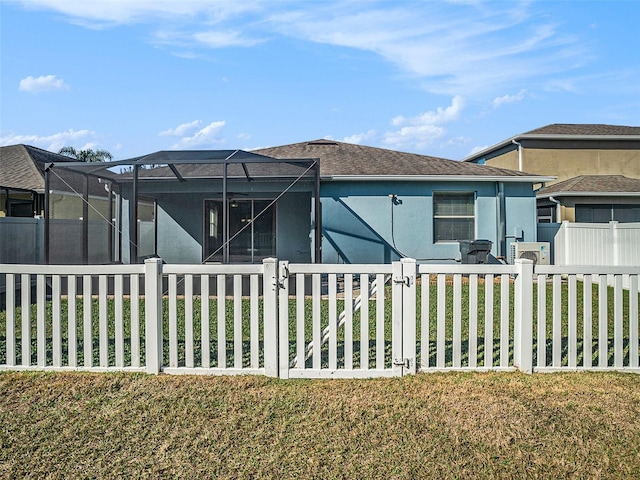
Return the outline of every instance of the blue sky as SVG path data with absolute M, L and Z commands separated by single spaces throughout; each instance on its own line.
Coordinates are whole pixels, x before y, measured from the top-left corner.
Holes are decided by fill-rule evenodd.
M 127 0 L 97 1 L 77 0 L 0 0 L 0 145 L 24 143 L 55 151 L 64 146 L 108 149 L 117 160 L 165 149 L 250 149 L 324 138 L 456 159 L 520 133 L 552 123 L 600 123 L 640 126 L 640 1 L 396 1 Z

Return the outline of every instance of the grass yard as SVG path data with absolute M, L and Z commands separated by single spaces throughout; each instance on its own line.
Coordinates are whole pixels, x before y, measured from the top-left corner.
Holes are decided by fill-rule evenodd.
M 235 353 L 232 340 L 234 336 L 234 301 L 228 298 L 225 303 L 225 317 L 226 345 L 217 343 L 217 300 L 213 297 L 209 302 L 210 366 L 217 366 L 218 348 L 225 348 L 228 364 L 233 364 Z M 462 365 L 468 362 L 469 302 L 469 286 L 466 282 L 462 285 L 461 306 Z M 435 366 L 436 358 L 435 350 L 437 330 L 437 286 L 430 284 L 429 320 L 430 366 Z M 500 328 L 501 316 L 500 287 L 497 283 L 494 288 L 493 318 L 493 344 L 493 351 L 485 352 L 492 355 L 494 365 L 498 362 L 500 351 Z M 453 287 L 448 284 L 446 292 L 446 316 L 445 327 L 446 349 L 446 364 L 451 365 L 453 330 Z M 484 286 L 480 285 L 478 292 L 478 365 L 484 365 L 485 349 L 485 313 Z M 250 360 L 250 301 L 244 298 L 240 306 L 242 313 L 243 365 L 248 365 Z M 202 358 L 201 343 L 201 298 L 195 298 L 193 302 L 193 333 L 195 361 L 198 366 Z M 598 338 L 599 303 L 597 285 L 592 285 L 592 355 L 594 363 L 599 361 Z M 176 301 L 176 315 L 178 319 L 178 361 L 181 366 L 185 361 L 185 299 Z M 563 283 L 561 291 L 562 342 L 563 364 L 566 364 L 568 333 L 568 287 Z M 553 310 L 553 294 L 551 285 L 546 285 L 546 316 L 545 339 L 547 358 L 551 358 L 551 349 Z M 132 342 L 129 298 L 123 300 L 124 321 L 123 325 L 125 365 L 130 365 Z M 385 304 L 384 338 L 387 352 L 385 360 L 387 367 L 391 365 L 391 291 L 387 288 Z M 94 365 L 99 363 L 99 302 L 95 297 L 92 303 L 92 353 Z M 613 288 L 609 287 L 607 291 L 607 328 L 610 347 L 608 363 L 613 363 L 614 295 Z M 376 306 L 373 299 L 369 305 L 369 366 L 373 369 L 375 360 Z M 108 348 L 109 364 L 114 366 L 115 346 L 113 341 L 115 328 L 115 303 L 112 299 L 107 302 L 109 341 Z M 83 303 L 79 300 L 76 306 L 78 364 L 84 363 Z M 582 351 L 583 321 L 583 285 L 578 281 L 576 313 L 579 351 Z M 628 364 L 629 344 L 628 334 L 629 318 L 629 291 L 623 291 L 623 309 L 622 316 L 625 341 L 624 362 Z M 62 351 L 64 364 L 68 345 L 68 302 L 64 298 L 61 303 Z M 289 304 L 290 348 L 291 359 L 295 356 L 296 332 L 296 307 L 292 298 Z M 359 368 L 360 312 L 353 316 L 354 365 Z M 6 311 L 0 311 L 0 365 L 6 361 Z M 36 334 L 36 306 L 32 304 L 30 313 L 31 321 L 31 359 L 35 364 L 37 347 Z M 48 364 L 52 362 L 51 333 L 52 303 L 46 303 Z M 312 337 L 311 329 L 312 301 L 308 297 L 305 301 L 305 338 L 308 343 Z M 168 302 L 165 298 L 164 313 L 165 359 L 169 354 L 169 337 Z M 513 283 L 509 287 L 509 338 L 513 338 Z M 328 326 L 328 300 L 321 301 L 321 328 Z M 18 346 L 21 338 L 21 307 L 16 307 L 16 333 Z M 420 311 L 421 299 L 421 288 L 417 290 L 418 321 L 417 338 L 421 339 Z M 139 332 L 144 335 L 144 301 L 140 300 L 140 313 Z M 537 343 L 537 294 L 534 298 L 534 327 L 533 338 Z M 142 336 L 139 340 L 141 354 L 144 359 L 145 342 Z M 339 349 L 343 345 L 344 331 L 338 332 Z M 343 300 L 337 300 L 337 314 L 343 310 Z M 538 348 L 534 346 L 534 363 L 537 363 Z M 17 363 L 21 362 L 22 350 L 17 350 Z M 509 346 L 509 358 L 513 360 L 513 345 Z M 263 338 L 261 321 L 258 339 Z M 324 344 L 323 365 L 327 352 Z M 577 365 L 583 360 L 580 353 Z M 262 311 L 262 300 L 257 308 Z M 418 342 L 418 354 L 420 357 L 420 346 Z
M 640 376 L 631 374 L 585 373 L 524 375 L 516 373 L 471 373 L 427 374 L 393 379 L 309 381 L 282 381 L 258 377 L 204 377 L 131 374 L 29 373 L 0 373 L 0 478 L 397 478 L 640 478 Z

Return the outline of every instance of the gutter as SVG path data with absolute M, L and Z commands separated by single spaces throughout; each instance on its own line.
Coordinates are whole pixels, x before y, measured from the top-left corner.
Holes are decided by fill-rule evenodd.
M 559 191 L 561 192 L 555 192 L 548 194 L 540 194 L 535 197 L 540 198 L 547 198 L 571 196 L 576 197 L 582 196 L 597 197 L 619 197 L 636 196 L 640 197 L 640 192 L 637 191 L 633 192 L 599 192 L 587 191 L 583 192 L 571 191 L 565 192 Z
M 556 177 L 527 175 L 515 176 L 497 176 L 463 175 L 333 175 L 321 177 L 323 181 L 399 181 L 407 182 L 414 181 L 446 181 L 469 182 L 481 182 L 483 181 L 520 183 L 518 182 L 531 183 L 541 183 L 554 181 Z

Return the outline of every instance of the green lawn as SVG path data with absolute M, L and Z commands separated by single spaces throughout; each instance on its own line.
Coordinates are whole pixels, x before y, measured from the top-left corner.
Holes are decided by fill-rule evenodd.
M 494 287 L 493 324 L 493 364 L 498 363 L 501 308 L 500 287 L 497 283 Z M 469 287 L 466 283 L 462 285 L 462 364 L 468 361 Z M 431 352 L 429 364 L 435 366 L 437 286 L 430 285 L 429 341 Z M 219 345 L 217 341 L 217 300 L 213 297 L 209 302 L 209 321 L 211 366 L 216 366 Z M 451 364 L 453 328 L 453 288 L 448 284 L 446 299 L 446 319 L 445 328 L 447 364 Z M 484 288 L 481 284 L 478 290 L 478 365 L 484 365 L 484 321 L 485 315 Z M 233 364 L 234 303 L 229 298 L 226 302 L 226 341 L 227 365 Z M 249 334 L 250 302 L 245 298 L 242 305 L 243 365 L 248 366 L 250 357 Z M 198 366 L 201 359 L 201 300 L 197 298 L 193 301 L 194 321 L 194 348 L 195 362 Z M 129 299 L 123 299 L 124 322 L 124 334 L 125 364 L 131 364 L 131 324 Z M 385 322 L 384 335 L 386 346 L 386 366 L 391 364 L 391 292 L 387 289 L 385 305 Z M 370 367 L 374 367 L 376 328 L 375 314 L 376 310 L 375 301 L 371 300 L 369 308 L 369 351 Z M 184 328 L 184 300 L 178 300 L 177 307 L 179 344 L 178 349 L 179 364 L 184 364 L 185 357 Z M 551 286 L 548 284 L 546 307 L 546 356 L 550 358 L 553 314 Z M 598 361 L 597 337 L 598 327 L 598 303 L 597 286 L 593 285 L 592 304 L 593 318 L 592 333 L 594 340 L 592 347 L 594 363 Z M 95 365 L 99 363 L 98 318 L 98 299 L 92 301 L 92 317 L 93 361 Z M 109 353 L 110 365 L 114 364 L 115 353 L 114 334 L 115 325 L 114 300 L 108 300 Z M 83 364 L 83 305 L 79 300 L 76 313 L 78 347 L 78 364 Z M 567 284 L 562 285 L 562 351 L 566 354 L 568 332 L 567 325 Z M 360 356 L 360 312 L 354 314 L 354 366 L 359 368 Z M 0 311 L 0 364 L 6 362 L 6 311 Z M 578 301 L 577 312 L 578 342 L 581 346 L 583 323 L 582 283 L 578 282 L 577 295 Z M 63 363 L 66 363 L 67 339 L 67 302 L 64 298 L 61 303 L 63 355 Z M 296 335 L 295 304 L 292 298 L 289 309 L 290 325 L 290 350 L 294 357 Z M 613 338 L 613 288 L 608 288 L 607 325 L 609 339 Z M 625 335 L 625 355 L 628 355 L 628 327 L 629 323 L 628 300 L 628 291 L 624 291 L 623 328 Z M 32 362 L 36 361 L 36 309 L 34 304 L 31 309 Z M 21 307 L 16 307 L 17 363 L 21 362 L 20 340 L 21 336 Z M 51 314 L 52 304 L 47 302 L 47 357 L 51 363 Z M 165 358 L 168 358 L 168 302 L 165 298 L 165 318 L 164 325 L 165 347 Z M 513 283 L 510 287 L 509 328 L 510 339 L 513 334 Z M 321 303 L 322 329 L 328 324 L 328 301 L 324 299 Z M 534 300 L 534 341 L 537 341 L 537 299 L 535 295 Z M 140 333 L 144 334 L 144 302 L 140 300 Z M 312 301 L 305 299 L 305 318 L 311 319 Z M 311 321 L 305 323 L 305 337 L 309 342 L 312 338 Z M 344 337 L 342 329 L 338 334 L 338 348 L 342 350 Z M 343 302 L 338 299 L 337 314 L 343 310 Z M 418 317 L 417 339 L 421 338 L 421 325 Z M 141 353 L 144 357 L 144 339 L 140 338 Z M 421 301 L 418 287 L 418 313 Z M 326 344 L 322 360 L 326 363 Z M 511 344 L 509 356 L 513 359 L 513 349 Z M 534 364 L 536 360 L 537 348 L 534 348 Z M 259 336 L 262 340 L 262 326 Z M 259 309 L 263 306 L 260 300 Z
M 605 373 L 546 374 L 529 376 L 516 373 L 424 374 L 396 379 L 287 381 L 256 377 L 149 376 L 141 374 L 29 373 L 0 373 L 0 478 L 395 478 L 640 478 L 640 375 Z

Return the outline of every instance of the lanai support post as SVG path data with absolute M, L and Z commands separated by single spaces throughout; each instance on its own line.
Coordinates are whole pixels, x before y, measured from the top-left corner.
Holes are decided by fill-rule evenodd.
M 133 172 L 132 199 L 133 204 L 131 210 L 131 224 L 129 230 L 130 240 L 130 263 L 133 264 L 138 262 L 138 196 L 138 183 L 139 165 L 135 164 Z
M 47 266 L 50 262 L 50 243 L 49 239 L 50 235 L 50 176 L 49 168 L 51 168 L 51 164 L 45 167 L 45 178 L 44 207 L 44 262 Z M 7 191 L 7 199 L 8 197 L 8 189 Z M 8 215 L 8 208 L 7 213 Z
M 223 205 L 223 264 L 229 264 L 229 247 L 228 243 L 229 237 L 228 209 L 227 188 L 227 171 L 228 165 L 226 160 L 223 165 L 223 191 L 222 195 L 223 197 L 222 201 Z
M 320 195 L 320 164 L 316 160 L 315 175 L 314 209 L 315 217 L 315 231 L 314 244 L 315 248 L 314 263 L 322 263 L 322 221 Z
M 83 193 L 82 216 L 83 219 L 82 224 L 82 248 L 83 264 L 89 264 L 89 238 L 88 240 L 89 232 L 89 177 L 85 173 L 84 177 L 83 188 Z

